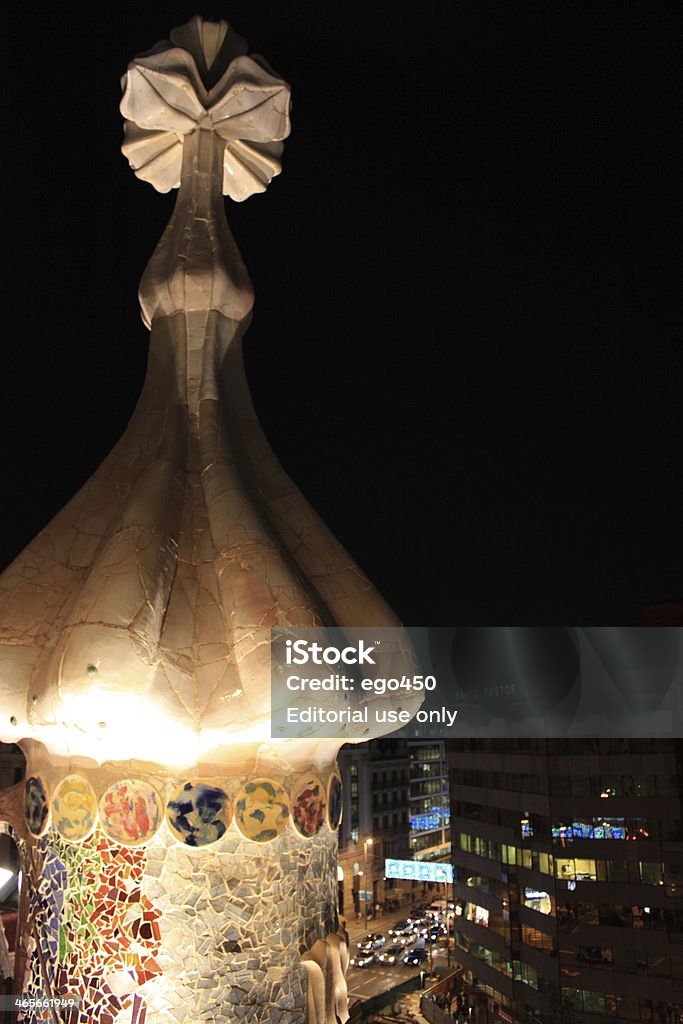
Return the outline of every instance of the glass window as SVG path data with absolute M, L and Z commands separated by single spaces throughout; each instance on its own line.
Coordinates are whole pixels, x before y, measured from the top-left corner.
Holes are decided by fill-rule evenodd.
M 553 874 L 553 856 L 545 853 L 539 853 L 539 870 L 543 873 L 551 875 Z
M 661 837 L 666 840 L 673 841 L 683 841 L 683 827 L 680 819 L 670 818 L 661 819 Z
M 575 876 L 577 881 L 597 881 L 596 861 L 592 859 L 577 858 L 574 860 L 575 868 Z
M 537 929 L 530 928 L 529 926 L 522 924 L 522 940 L 524 944 L 533 946 L 546 952 L 551 953 L 553 949 L 553 940 L 551 936 Z
M 578 951 L 578 960 L 588 967 L 595 968 L 614 967 L 614 954 L 612 949 L 607 947 L 600 947 L 581 945 Z
M 594 837 L 597 839 L 615 839 L 624 840 L 626 837 L 626 827 L 624 818 L 594 818 Z
M 677 776 L 664 775 L 656 776 L 656 785 L 657 795 L 663 797 L 678 796 L 679 792 L 679 785 Z
M 548 892 L 527 887 L 523 889 L 522 902 L 523 906 L 527 907 L 545 915 L 550 915 L 552 912 L 552 905 L 551 898 Z
M 670 954 L 671 976 L 674 980 L 683 980 L 683 952 L 672 952 Z
M 583 1007 L 585 1012 L 604 1013 L 605 1011 L 604 994 L 587 990 L 583 990 Z
M 670 957 L 667 952 L 654 952 L 650 951 L 647 955 L 648 965 L 648 975 L 654 977 L 671 977 L 672 973 Z
M 582 995 L 581 990 L 577 989 L 562 988 L 562 999 L 563 1007 L 570 1010 L 582 1010 L 583 1005 L 582 1000 Z
M 664 880 L 666 885 L 683 885 L 683 864 L 665 863 L 663 867 Z
M 609 994 L 605 994 L 605 1008 L 608 1015 L 616 1017 L 619 1012 L 619 1005 L 621 1001 L 621 997 Z
M 609 882 L 629 882 L 629 866 L 627 861 L 623 860 L 611 860 L 607 862 L 607 871 Z
M 600 923 L 599 913 L 597 905 L 591 902 L 579 902 L 576 909 L 576 913 L 582 925 L 588 924 L 592 925 L 596 925 Z
M 557 911 L 558 928 L 560 931 L 572 933 L 578 932 L 579 920 L 577 907 L 567 903 L 558 906 Z
M 609 775 L 605 774 L 600 777 L 600 787 L 599 794 L 601 798 L 608 800 L 613 797 L 625 795 L 624 790 L 624 785 L 629 786 L 632 790 L 632 778 L 628 776 Z
M 589 795 L 589 777 L 577 775 L 570 778 L 570 795 L 581 797 Z
M 557 878 L 568 880 L 575 880 L 575 863 L 573 859 L 555 857 L 555 874 Z
M 570 786 L 570 776 L 559 775 L 557 776 L 551 776 L 550 782 L 551 794 L 558 796 L 567 796 L 571 795 Z
M 640 1021 L 640 1011 L 639 1002 L 636 997 L 628 996 L 619 996 L 619 1016 L 620 1020 L 629 1021 Z
M 663 883 L 663 879 L 664 873 L 662 864 L 657 862 L 640 862 L 639 866 L 640 870 L 640 880 L 645 884 L 649 884 L 658 885 Z
M 622 973 L 634 974 L 636 972 L 635 961 L 635 955 L 633 949 L 623 949 L 617 946 L 614 950 L 615 968 Z
M 617 904 L 613 905 L 601 904 L 599 907 L 599 924 L 614 927 L 632 927 L 632 919 L 631 908 L 627 906 Z

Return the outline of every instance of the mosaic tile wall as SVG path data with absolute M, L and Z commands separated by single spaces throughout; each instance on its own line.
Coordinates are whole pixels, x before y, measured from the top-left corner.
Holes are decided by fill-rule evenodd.
M 302 1024 L 306 1020 L 307 976 L 300 956 L 337 930 L 336 889 L 337 866 L 336 831 L 321 820 L 321 793 L 312 777 L 299 784 L 296 816 L 281 823 L 281 812 L 261 813 L 264 798 L 278 806 L 278 792 L 263 795 L 263 780 L 256 782 L 243 807 L 236 801 L 234 822 L 213 790 L 201 793 L 206 811 L 202 828 L 191 828 L 197 787 L 181 788 L 169 804 L 168 828 L 160 828 L 145 845 L 121 845 L 104 834 L 101 802 L 100 821 L 94 828 L 81 814 L 58 818 L 52 805 L 52 825 L 36 843 L 42 862 L 41 882 L 30 896 L 41 947 L 33 951 L 29 995 L 55 994 L 81 996 L 82 1012 L 61 1013 L 64 1024 L 183 1024 L 243 1022 L 283 1024 Z M 244 836 L 252 799 L 260 841 L 251 841 Z M 28 1024 L 53 1018 L 32 1010 L 18 1019 Z M 63 834 L 76 826 L 86 835 L 79 843 L 66 841 Z M 203 828 L 221 841 L 202 845 Z M 241 833 L 237 827 L 240 813 L 244 819 Z M 140 821 L 148 821 L 147 806 Z
M 31 908 L 34 914 L 41 948 L 33 952 L 29 996 L 41 996 L 47 994 L 41 971 L 46 971 L 50 993 L 78 996 L 83 1000 L 82 1012 L 64 1016 L 70 1024 L 149 1024 L 143 999 L 134 995 L 139 988 L 161 974 L 156 957 L 160 947 L 159 911 L 142 891 L 146 858 L 145 851 L 118 846 L 97 830 L 88 840 L 78 845 L 69 844 L 52 830 L 37 844 L 43 863 L 40 885 L 31 894 Z M 28 1014 L 23 1019 L 29 1021 L 51 1018 Z

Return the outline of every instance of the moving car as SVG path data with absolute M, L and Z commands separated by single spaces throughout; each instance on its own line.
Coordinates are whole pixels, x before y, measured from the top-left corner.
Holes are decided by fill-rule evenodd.
M 388 947 L 377 955 L 377 959 L 380 964 L 387 965 L 394 965 L 404 958 L 406 951 L 403 945 L 396 944 Z
M 433 923 L 431 918 L 422 916 L 416 918 L 410 922 L 410 927 L 415 930 L 419 930 L 424 929 L 428 927 Z
M 369 933 L 358 942 L 358 950 L 368 951 L 380 948 L 385 944 L 386 940 L 383 934 L 379 933 Z
M 408 966 L 418 966 L 426 961 L 427 957 L 427 952 L 423 949 L 415 949 L 408 952 L 403 959 L 403 963 Z
M 351 958 L 349 962 L 350 966 L 361 968 L 371 965 L 375 960 L 375 954 L 370 951 L 368 952 L 359 952 L 356 956 Z
M 388 929 L 388 935 L 393 935 L 405 931 L 409 926 L 409 920 L 400 920 L 393 925 L 393 927 Z
M 394 944 L 399 944 L 403 946 L 411 945 L 415 940 L 417 933 L 411 928 L 407 928 L 404 930 L 393 934 L 392 939 Z

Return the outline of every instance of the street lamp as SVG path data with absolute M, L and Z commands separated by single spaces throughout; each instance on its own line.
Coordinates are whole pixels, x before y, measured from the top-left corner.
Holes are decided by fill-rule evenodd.
M 366 880 L 365 885 L 370 884 L 370 889 L 365 889 L 365 925 L 367 930 L 368 920 L 368 890 L 371 894 L 373 890 L 372 882 L 368 873 L 368 847 L 373 845 L 373 839 L 370 837 L 364 841 L 364 856 L 365 876 Z

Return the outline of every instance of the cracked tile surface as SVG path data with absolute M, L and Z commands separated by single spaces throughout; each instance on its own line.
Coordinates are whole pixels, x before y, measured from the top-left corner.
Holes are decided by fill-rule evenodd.
M 31 914 L 23 921 L 31 993 L 81 994 L 84 1010 L 70 1024 L 172 1024 L 196 1020 L 292 1023 L 346 1016 L 346 940 L 337 933 L 336 828 L 341 808 L 338 780 L 329 778 L 339 741 L 270 740 L 270 629 L 276 627 L 399 625 L 393 613 L 279 465 L 256 419 L 244 371 L 241 346 L 253 303 L 252 285 L 225 218 L 223 194 L 239 200 L 262 190 L 279 171 L 283 140 L 289 132 L 289 89 L 227 25 L 195 18 L 128 66 L 121 108 L 127 123 L 123 150 L 137 175 L 163 191 L 179 188 L 175 211 L 143 275 L 139 292 L 143 318 L 151 332 L 147 375 L 140 399 L 124 436 L 82 489 L 0 577 L 0 739 L 21 744 L 32 783 L 4 802 L 23 847 Z M 400 700 L 404 709 L 418 710 L 419 694 Z

